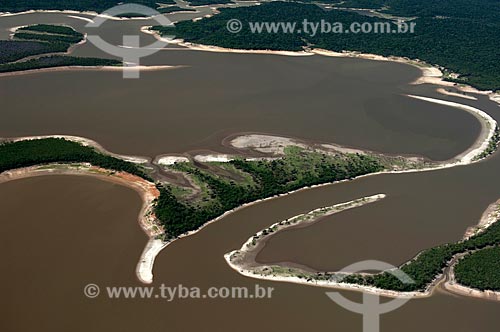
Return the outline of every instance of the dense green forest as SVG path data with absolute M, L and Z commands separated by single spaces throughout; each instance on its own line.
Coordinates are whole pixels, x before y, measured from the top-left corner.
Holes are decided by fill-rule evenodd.
M 51 53 L 57 53 L 66 52 L 70 46 L 83 40 L 83 35 L 70 27 L 57 25 L 38 24 L 24 27 L 17 29 L 13 36 L 13 40 L 0 40 L 0 64 L 4 64 L 20 60 L 27 57 Z
M 455 243 L 441 245 L 421 252 L 415 259 L 400 267 L 401 270 L 414 280 L 414 283 L 403 283 L 393 275 L 387 272 L 367 276 L 361 275 L 351 275 L 342 280 L 346 282 L 378 287 L 378 288 L 399 291 L 419 291 L 423 290 L 442 272 L 454 255 L 491 246 L 500 244 L 500 222 L 496 222 L 484 231 L 466 240 Z M 476 264 L 486 256 L 481 256 L 477 259 L 473 259 L 469 264 L 464 265 L 458 270 L 461 276 L 467 275 L 469 279 L 464 280 L 474 280 L 478 275 L 471 276 L 480 264 Z M 323 279 L 332 277 L 328 274 L 322 274 L 321 277 Z M 500 285 L 500 279 L 497 279 L 497 285 Z
M 156 27 L 152 28 L 164 33 L 176 36 L 190 42 L 231 48 L 285 50 L 297 51 L 309 46 L 336 51 L 355 51 L 378 54 L 386 56 L 400 56 L 422 60 L 434 65 L 442 66 L 454 72 L 462 75 L 454 81 L 469 84 L 480 89 L 500 90 L 500 48 L 497 43 L 500 38 L 500 12 L 497 1 L 416 1 L 393 0 L 385 12 L 406 16 L 419 16 L 412 21 L 416 23 L 415 33 L 396 34 L 372 33 L 318 33 L 314 36 L 301 33 L 252 33 L 247 22 L 295 22 L 298 26 L 305 19 L 311 22 L 319 22 L 323 19 L 328 22 L 342 22 L 346 28 L 353 22 L 394 22 L 380 18 L 364 16 L 353 12 L 334 10 L 326 11 L 315 5 L 311 4 L 280 2 L 265 3 L 259 6 L 220 9 L 220 14 L 194 22 L 190 21 L 178 22 L 174 31 L 168 28 Z M 226 25 L 229 19 L 239 19 L 243 24 L 243 29 L 238 33 L 227 32 Z
M 112 59 L 105 59 L 85 57 L 78 57 L 59 55 L 54 55 L 50 56 L 45 56 L 32 59 L 26 61 L 9 63 L 5 64 L 0 64 L 0 73 L 20 71 L 38 69 L 58 67 L 75 66 L 82 66 L 86 67 L 93 66 L 99 67 L 106 66 L 121 66 L 123 62 Z
M 3 64 L 16 61 L 30 56 L 45 54 L 49 53 L 64 52 L 67 50 L 66 44 L 56 43 L 58 44 L 50 43 L 30 41 L 10 40 L 0 40 L 0 64 Z
M 459 261 L 454 270 L 455 275 L 457 282 L 465 286 L 481 290 L 487 290 L 500 291 L 500 247 L 497 246 L 489 248 L 483 249 L 468 255 Z
M 385 168 L 378 159 L 370 156 L 354 154 L 340 154 L 335 156 L 309 151 L 294 147 L 286 149 L 286 154 L 282 159 L 270 160 L 251 161 L 239 159 L 231 161 L 227 167 L 233 167 L 246 181 L 239 181 L 220 175 L 213 171 L 207 171 L 203 166 L 186 163 L 180 163 L 174 166 L 176 170 L 184 172 L 195 178 L 199 183 L 206 184 L 208 189 L 203 202 L 183 202 L 173 193 L 171 188 L 159 186 L 161 193 L 156 206 L 156 215 L 167 231 L 170 237 L 175 237 L 188 231 L 196 229 L 210 220 L 242 204 L 284 193 L 308 186 L 335 181 L 353 178 L 360 175 L 381 171 Z
M 72 36 L 79 37 L 81 41 L 83 35 L 72 28 L 68 26 L 58 25 L 40 24 L 31 25 L 22 27 L 15 31 L 23 31 L 21 32 L 30 31 L 39 32 L 43 33 L 52 34 L 56 34 L 68 36 Z
M 87 162 L 93 165 L 108 169 L 127 172 L 141 177 L 147 180 L 153 181 L 141 166 L 110 156 L 101 153 L 97 151 L 92 147 L 83 145 L 79 143 L 66 140 L 62 138 L 46 138 L 44 139 L 26 140 L 14 142 L 5 142 L 0 145 L 0 173 L 11 169 L 58 162 L 65 163 L 70 163 Z

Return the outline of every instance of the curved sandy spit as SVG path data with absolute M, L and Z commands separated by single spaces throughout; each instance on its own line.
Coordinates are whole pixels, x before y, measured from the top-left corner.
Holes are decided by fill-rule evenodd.
M 232 269 L 245 276 L 256 279 L 300 284 L 328 288 L 356 291 L 374 294 L 386 297 L 397 298 L 422 298 L 431 296 L 439 285 L 443 285 L 443 289 L 455 294 L 493 300 L 500 300 L 500 292 L 488 291 L 482 291 L 466 287 L 457 283 L 454 276 L 453 271 L 454 266 L 458 263 L 459 259 L 465 255 L 464 253 L 455 255 L 451 260 L 447 268 L 432 281 L 424 291 L 402 292 L 382 289 L 374 287 L 333 281 L 306 279 L 293 276 L 262 274 L 259 269 L 271 268 L 269 265 L 260 264 L 254 261 L 255 251 L 259 251 L 259 241 L 265 241 L 273 235 L 268 235 L 263 238 L 258 239 L 256 244 L 253 244 L 254 236 L 262 237 L 263 231 L 260 231 L 248 239 L 239 250 L 234 250 L 224 255 L 226 262 Z M 482 232 L 500 219 L 500 199 L 490 205 L 485 211 L 477 225 L 468 229 L 463 238 L 465 240 L 471 236 Z M 385 198 L 385 194 L 378 194 L 338 204 L 331 207 L 338 207 L 338 210 L 321 215 L 319 218 L 341 212 L 348 209 L 360 207 L 379 200 Z M 298 225 L 282 226 L 283 221 L 271 225 L 267 228 L 278 227 L 274 234 L 287 228 Z M 306 214 L 303 214 L 287 219 L 286 222 L 300 217 Z M 252 258 L 244 258 L 248 253 Z M 239 259 L 239 264 L 233 261 Z M 315 212 L 320 208 L 307 213 Z

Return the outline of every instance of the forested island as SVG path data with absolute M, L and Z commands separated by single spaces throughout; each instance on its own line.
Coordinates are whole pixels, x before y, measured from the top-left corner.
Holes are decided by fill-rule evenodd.
M 174 29 L 162 27 L 153 27 L 154 30 L 166 35 L 174 35 L 188 42 L 238 49 L 277 50 L 299 51 L 310 47 L 335 51 L 353 51 L 376 54 L 384 56 L 396 56 L 422 60 L 430 64 L 444 67 L 449 71 L 446 76 L 447 80 L 470 85 L 482 90 L 500 90 L 500 49 L 497 44 L 500 37 L 500 10 L 498 1 L 484 0 L 467 1 L 463 0 L 452 1 L 390 0 L 366 1 L 343 1 L 340 9 L 325 10 L 314 4 L 286 2 L 271 2 L 256 6 L 233 8 L 221 8 L 219 14 L 193 22 L 189 21 L 178 22 Z M 353 22 L 384 22 L 396 24 L 391 15 L 405 17 L 415 23 L 415 33 L 318 33 L 314 36 L 303 33 L 252 33 L 247 22 L 295 22 L 299 27 L 305 18 L 310 22 L 341 22 L 347 27 Z M 342 7 L 379 8 L 380 17 L 369 17 L 346 9 Z M 229 33 L 226 27 L 227 22 L 232 19 L 239 19 L 242 23 L 242 30 L 238 33 Z M 459 73 L 457 77 L 451 73 Z
M 0 41 L 0 73 L 66 66 L 119 66 L 123 63 L 117 60 L 86 57 L 75 57 L 64 54 L 73 46 L 84 40 L 84 35 L 67 26 L 40 24 L 21 27 L 15 30 L 11 40 L 6 40 Z

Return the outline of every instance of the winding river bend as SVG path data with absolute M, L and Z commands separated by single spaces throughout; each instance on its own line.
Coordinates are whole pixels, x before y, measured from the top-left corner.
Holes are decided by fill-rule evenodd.
M 209 226 L 193 236 L 176 241 L 156 258 L 154 286 L 180 284 L 205 288 L 213 286 L 275 286 L 272 300 L 122 300 L 86 299 L 81 290 L 88 282 L 104 286 L 140 285 L 135 276 L 135 266 L 147 239 L 136 222 L 141 204 L 140 197 L 130 189 L 84 176 L 46 176 L 3 183 L 0 187 L 1 220 L 0 253 L 3 262 L 0 330 L 5 331 L 110 331 L 166 330 L 183 331 L 298 331 L 330 328 L 339 331 L 361 331 L 361 318 L 333 304 L 320 288 L 247 279 L 228 267 L 222 255 L 239 247 L 249 236 L 275 222 L 320 207 L 379 193 L 387 193 L 387 198 L 375 204 L 333 215 L 309 227 L 283 232 L 269 240 L 257 260 L 267 263 L 289 262 L 321 270 L 337 270 L 362 259 L 380 259 L 396 265 L 411 258 L 418 251 L 437 244 L 460 239 L 468 226 L 476 224 L 484 209 L 500 196 L 499 157 L 498 153 L 482 163 L 423 173 L 379 175 L 300 192 L 245 208 Z M 482 109 L 499 121 L 500 108 L 480 95 L 477 101 L 438 94 L 433 85 L 410 86 L 420 72 L 408 65 L 353 59 L 212 53 L 173 48 L 144 59 L 149 64 L 186 65 L 175 70 L 143 73 L 141 80 L 123 81 L 119 72 L 69 71 L 0 77 L 1 137 L 49 134 L 67 134 L 92 138 L 114 153 L 154 157 L 159 154 L 206 150 L 226 152 L 221 140 L 232 133 L 261 132 L 335 143 L 388 153 L 420 155 L 442 161 L 465 150 L 476 138 L 481 127 L 473 116 L 455 109 L 408 98 L 402 94 L 415 94 L 467 104 Z M 498 331 L 500 303 L 453 296 L 438 290 L 432 297 L 411 301 L 399 310 L 382 317 L 382 331 Z M 69 23 L 81 28 L 85 22 L 57 14 L 32 14 L 0 18 L 1 30 L 30 22 Z M 144 24 L 136 22 L 113 22 L 103 28 L 110 40 Z M 87 43 L 75 51 L 78 55 L 101 55 Z M 344 292 L 346 296 L 359 299 L 359 294 Z

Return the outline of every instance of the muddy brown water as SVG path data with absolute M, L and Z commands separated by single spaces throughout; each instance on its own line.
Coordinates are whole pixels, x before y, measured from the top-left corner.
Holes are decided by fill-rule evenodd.
M 322 270 L 334 270 L 363 259 L 380 259 L 397 265 L 427 247 L 461 238 L 466 228 L 477 222 L 483 210 L 500 196 L 498 173 L 500 162 L 499 155 L 474 165 L 424 173 L 379 175 L 305 191 L 245 208 L 168 247 L 156 258 L 154 286 L 181 284 L 206 289 L 212 286 L 275 286 L 272 299 L 262 300 L 146 300 L 86 299 L 82 288 L 90 282 L 103 286 L 140 285 L 135 276 L 135 266 L 146 240 L 136 221 L 141 199 L 133 190 L 86 176 L 46 176 L 4 183 L 0 187 L 1 230 L 0 253 L 3 264 L 1 277 L 0 330 L 5 331 L 236 331 L 297 331 L 310 330 L 361 331 L 361 317 L 330 302 L 322 288 L 249 279 L 228 268 L 222 254 L 239 247 L 250 235 L 272 223 L 315 208 L 377 193 L 387 193 L 387 198 L 374 204 L 334 215 L 312 226 L 278 234 L 270 240 L 257 258 L 263 262 L 291 262 Z M 87 72 L 61 72 L 0 78 L 1 137 L 60 133 L 85 136 L 97 140 L 113 152 L 153 156 L 158 154 L 198 149 L 223 150 L 221 139 L 229 134 L 247 131 L 273 133 L 372 149 L 389 153 L 421 154 L 434 159 L 447 159 L 471 145 L 480 130 L 474 117 L 454 109 L 411 100 L 400 95 L 408 92 L 479 106 L 498 120 L 500 108 L 481 97 L 475 101 L 437 95 L 432 86 L 408 86 L 418 75 L 418 70 L 404 65 L 348 59 L 222 54 L 172 50 L 159 52 L 146 61 L 150 63 L 184 64 L 190 67 L 169 71 L 145 73 L 140 81 L 123 81 L 119 73 Z M 402 308 L 382 317 L 381 331 L 497 331 L 499 303 L 454 296 L 439 291 L 430 298 L 412 300 Z M 64 21 L 64 16 L 38 16 L 28 19 Z M 2 28 L 20 22 L 1 18 Z M 360 294 L 342 292 L 359 301 Z M 80 52 L 95 52 L 83 46 Z

